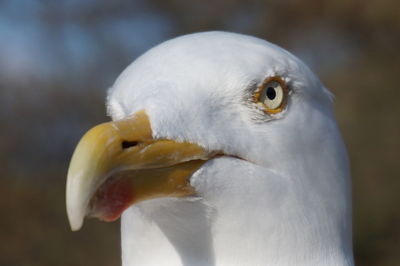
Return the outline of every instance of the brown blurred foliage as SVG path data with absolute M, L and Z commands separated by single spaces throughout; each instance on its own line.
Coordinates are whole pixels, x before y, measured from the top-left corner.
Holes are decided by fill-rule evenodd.
M 10 42 L 15 34 L 31 34 L 40 40 L 36 50 L 30 50 L 30 43 L 25 44 L 33 59 L 30 69 L 6 68 L 15 63 L 14 57 L 0 51 L 0 156 L 3 170 L 0 182 L 0 206 L 2 213 L 0 221 L 0 265 L 120 265 L 119 225 L 89 221 L 79 233 L 70 232 L 65 212 L 64 191 L 66 172 L 72 151 L 80 136 L 91 126 L 106 119 L 104 106 L 105 91 L 121 71 L 138 55 L 159 42 L 186 33 L 210 30 L 228 30 L 258 36 L 288 49 L 308 63 L 326 85 L 336 96 L 337 117 L 348 148 L 352 164 L 354 220 L 354 244 L 355 258 L 358 265 L 400 265 L 400 218 L 399 203 L 400 114 L 398 79 L 400 68 L 400 2 L 387 0 L 354 1 L 336 0 L 282 1 L 240 0 L 196 1 L 171 0 L 129 1 L 32 1 L 26 2 L 0 1 L 0 49 L 19 44 L 18 40 Z M 5 22 L 21 26 L 5 33 L 1 23 Z M 80 53 L 75 51 L 76 47 L 83 49 Z

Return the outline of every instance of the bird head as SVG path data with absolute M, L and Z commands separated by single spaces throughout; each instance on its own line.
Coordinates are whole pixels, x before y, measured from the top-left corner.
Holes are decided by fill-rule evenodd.
M 162 198 L 175 198 L 181 202 L 196 198 L 215 209 L 216 215 L 230 215 L 235 210 L 248 208 L 261 217 L 262 223 L 276 223 L 276 217 L 289 217 L 293 213 L 299 213 L 293 217 L 313 220 L 314 215 L 324 217 L 330 212 L 338 225 L 350 211 L 347 157 L 337 128 L 332 109 L 332 96 L 308 67 L 287 51 L 266 41 L 244 35 L 221 32 L 207 32 L 182 36 L 163 43 L 153 48 L 137 59 L 123 72 L 109 91 L 106 105 L 112 121 L 96 126 L 84 135 L 73 154 L 68 174 L 67 189 L 67 210 L 72 230 L 81 228 L 85 216 L 93 216 L 108 221 L 116 220 L 126 208 L 144 201 Z M 246 204 L 252 202 L 252 207 Z

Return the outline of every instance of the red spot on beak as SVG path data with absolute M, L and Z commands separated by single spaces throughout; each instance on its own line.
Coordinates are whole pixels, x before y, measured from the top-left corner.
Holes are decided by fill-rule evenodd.
M 132 205 L 134 200 L 134 196 L 132 190 L 132 185 L 129 178 L 113 178 L 111 177 L 97 190 L 95 194 L 90 203 L 91 210 L 89 216 L 100 218 L 98 219 L 109 222 L 117 220 L 122 214 L 125 209 Z

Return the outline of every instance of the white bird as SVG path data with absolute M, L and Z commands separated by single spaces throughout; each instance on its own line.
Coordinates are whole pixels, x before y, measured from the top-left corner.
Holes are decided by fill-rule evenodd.
M 350 176 L 347 154 L 332 111 L 332 96 L 305 64 L 288 52 L 266 41 L 245 35 L 223 32 L 207 32 L 187 35 L 167 41 L 153 48 L 133 62 L 120 76 L 110 90 L 107 100 L 108 111 L 113 121 L 95 127 L 84 136 L 75 151 L 69 169 L 67 185 L 67 210 L 72 230 L 79 230 L 85 216 L 93 216 L 108 221 L 117 219 L 122 214 L 122 262 L 123 266 L 144 265 L 210 265 L 353 265 Z

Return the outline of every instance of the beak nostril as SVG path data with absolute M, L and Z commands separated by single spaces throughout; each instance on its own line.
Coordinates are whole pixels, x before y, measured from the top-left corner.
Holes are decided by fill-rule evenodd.
M 137 141 L 124 141 L 121 143 L 122 149 L 125 149 L 136 146 L 136 144 L 137 146 L 139 142 Z

